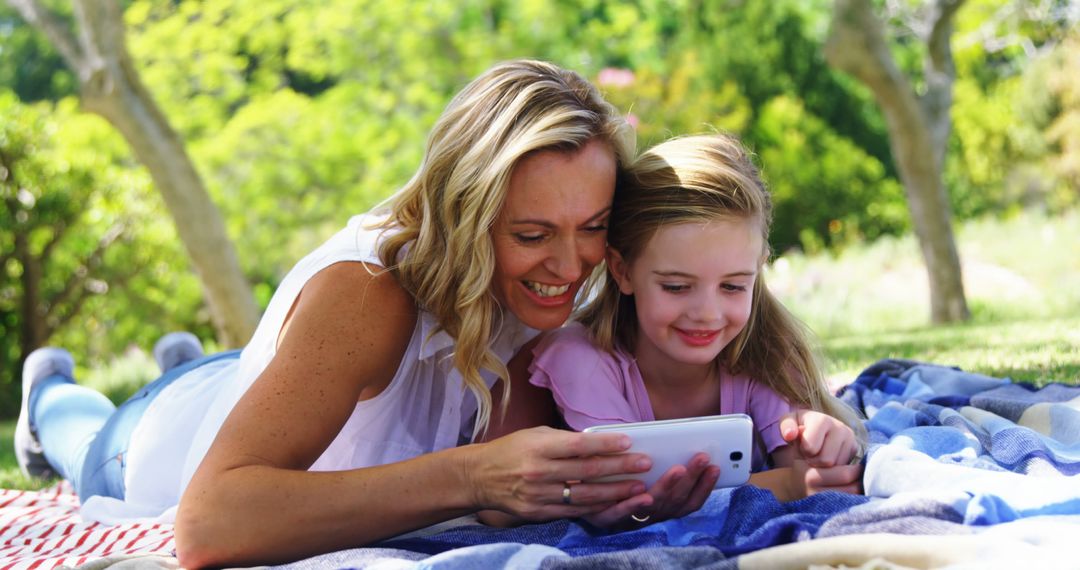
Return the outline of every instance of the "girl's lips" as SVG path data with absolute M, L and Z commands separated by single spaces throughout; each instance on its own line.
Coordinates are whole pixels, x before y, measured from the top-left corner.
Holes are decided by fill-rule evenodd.
M 713 343 L 720 334 L 720 330 L 706 331 L 688 331 L 683 329 L 675 328 L 675 330 L 684 343 L 694 347 L 707 346 Z

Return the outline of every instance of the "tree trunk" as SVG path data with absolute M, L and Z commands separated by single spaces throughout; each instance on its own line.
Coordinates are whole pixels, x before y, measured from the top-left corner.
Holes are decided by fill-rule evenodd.
M 836 0 L 825 55 L 831 65 L 851 74 L 871 89 L 886 119 L 892 153 L 904 187 L 916 235 L 928 273 L 931 299 L 931 320 L 936 323 L 959 321 L 970 318 L 963 287 L 961 266 L 952 229 L 951 210 L 943 178 L 945 151 L 951 127 L 950 109 L 952 100 L 951 88 L 955 76 L 949 44 L 952 18 L 964 0 L 935 0 L 926 12 L 928 55 L 924 65 L 926 92 L 919 96 L 897 66 L 886 42 L 882 22 L 875 16 L 869 0 Z
M 240 269 L 235 251 L 218 210 L 211 200 L 180 139 L 141 82 L 126 49 L 121 9 L 115 0 L 74 0 L 74 14 L 80 30 L 76 40 L 56 17 L 42 8 L 35 0 L 7 0 L 26 20 L 47 35 L 79 80 L 83 107 L 105 118 L 123 135 L 139 161 L 146 167 L 163 198 L 201 282 L 219 339 L 225 346 L 240 346 L 249 339 L 260 317 L 250 287 Z
M 44 316 L 41 312 L 42 302 L 42 268 L 40 262 L 31 254 L 27 236 L 17 232 L 14 241 L 15 257 L 22 267 L 22 273 L 20 277 L 22 288 L 22 296 L 20 322 L 20 348 L 21 352 L 20 363 L 33 350 L 44 345 L 48 338 L 47 328 Z
M 943 182 L 942 169 L 933 155 L 931 144 L 925 130 L 902 122 L 885 111 L 890 134 L 890 147 L 904 187 L 915 232 L 928 273 L 929 280 L 932 322 L 939 323 L 967 320 L 970 316 L 967 307 L 962 280 L 961 267 L 951 223 L 951 209 Z

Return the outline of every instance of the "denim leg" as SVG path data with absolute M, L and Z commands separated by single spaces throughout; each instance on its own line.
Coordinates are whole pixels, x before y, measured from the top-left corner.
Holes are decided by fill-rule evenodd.
M 141 389 L 113 413 L 91 443 L 81 466 L 80 486 L 76 486 L 81 502 L 94 495 L 124 499 L 124 475 L 127 451 L 131 435 L 146 409 L 157 395 L 168 386 L 188 372 L 203 365 L 220 360 L 239 358 L 240 350 L 235 350 L 200 358 L 172 368 L 156 380 Z
M 30 420 L 46 458 L 59 475 L 72 482 L 76 489 L 80 489 L 82 466 L 92 441 L 117 408 L 103 395 L 92 389 L 72 383 L 70 378 L 58 374 L 49 377 L 36 384 L 29 397 Z

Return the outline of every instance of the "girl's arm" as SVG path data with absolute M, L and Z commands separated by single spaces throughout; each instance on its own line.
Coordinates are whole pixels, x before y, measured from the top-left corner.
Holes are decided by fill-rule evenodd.
M 359 263 L 338 263 L 322 271 L 307 284 L 296 303 L 275 357 L 231 412 L 180 501 L 175 527 L 178 559 L 184 567 L 255 564 L 284 561 L 368 543 L 483 508 L 498 508 L 534 520 L 583 515 L 629 495 L 629 484 L 604 484 L 572 505 L 561 504 L 562 481 L 583 478 L 587 472 L 630 473 L 629 462 L 618 456 L 576 458 L 623 451 L 629 442 L 616 436 L 603 438 L 539 428 L 486 443 L 436 452 L 398 463 L 339 472 L 306 472 L 336 436 L 359 401 L 376 397 L 392 380 L 408 345 L 417 316 L 414 302 L 389 273 L 372 274 Z

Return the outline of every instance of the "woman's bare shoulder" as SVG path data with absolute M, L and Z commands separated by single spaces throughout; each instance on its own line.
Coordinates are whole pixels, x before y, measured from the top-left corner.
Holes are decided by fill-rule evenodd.
M 407 348 L 418 314 L 414 299 L 399 283 L 392 273 L 380 267 L 356 262 L 340 262 L 327 267 L 311 278 L 300 293 L 282 333 L 275 362 L 279 366 L 288 362 L 302 363 L 312 370 L 332 371 L 335 378 L 351 379 L 354 386 L 360 389 L 384 387 L 393 376 Z

